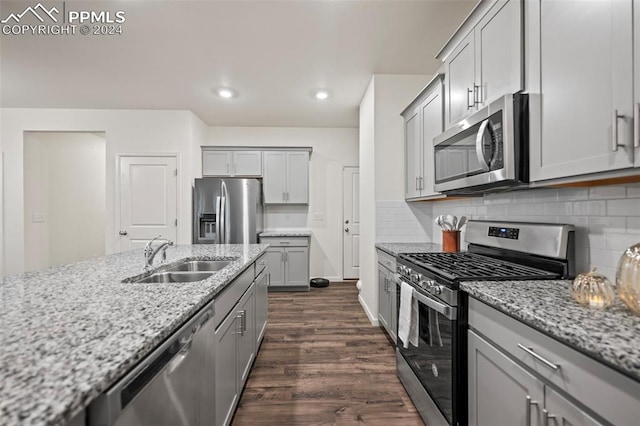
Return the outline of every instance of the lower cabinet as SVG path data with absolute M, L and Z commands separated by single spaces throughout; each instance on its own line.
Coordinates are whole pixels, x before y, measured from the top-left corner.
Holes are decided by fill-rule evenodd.
M 309 238 L 305 237 L 286 238 L 272 237 L 260 237 L 260 242 L 264 244 L 271 244 L 266 253 L 266 261 L 269 271 L 270 276 L 269 281 L 269 288 L 275 290 L 309 290 Z
M 610 368 L 516 320 L 470 297 L 469 304 L 468 358 L 468 424 L 472 426 L 519 425 L 549 426 L 554 425 L 589 426 L 613 424 L 637 424 L 640 401 L 640 384 Z
M 255 283 L 255 320 L 256 328 L 255 332 L 256 340 L 256 352 L 264 336 L 266 330 L 268 315 L 268 297 L 269 275 L 268 269 L 264 269 L 256 278 Z
M 395 269 L 395 258 L 379 250 L 378 251 L 378 279 L 379 301 L 379 310 L 378 317 L 379 323 L 386 331 L 395 344 L 397 340 L 397 286 L 395 280 L 395 274 L 390 268 Z

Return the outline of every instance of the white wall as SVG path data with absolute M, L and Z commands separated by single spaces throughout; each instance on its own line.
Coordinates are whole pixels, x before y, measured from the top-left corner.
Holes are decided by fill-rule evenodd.
M 342 278 L 342 167 L 347 166 L 358 166 L 358 129 L 350 128 L 279 128 L 257 127 L 210 127 L 207 145 L 230 146 L 257 146 L 261 147 L 278 146 L 309 146 L 313 148 L 310 160 L 310 195 L 309 206 L 266 206 L 265 229 L 306 228 L 312 230 L 311 257 L 310 273 L 312 277 L 318 276 L 336 280 Z M 201 176 L 201 163 L 197 169 Z M 197 144 L 198 156 L 200 149 Z
M 56 132 L 26 132 L 24 138 L 24 175 L 25 271 L 31 271 L 81 260 L 105 254 L 106 144 L 103 134 Z M 44 221 L 35 220 L 33 214 L 44 214 Z
M 199 139 L 205 135 L 204 126 L 194 114 L 189 111 L 102 110 L 36 109 L 6 108 L 1 111 L 2 123 L 0 133 L 5 159 L 4 180 L 12 185 L 4 184 L 4 249 L 5 273 L 9 275 L 24 271 L 24 222 L 23 141 L 25 131 L 59 131 L 104 132 L 106 137 L 107 164 L 106 169 L 106 232 L 109 237 L 106 242 L 107 253 L 117 251 L 119 238 L 117 232 L 118 214 L 114 211 L 116 158 L 118 153 L 176 153 L 180 155 L 180 206 L 178 243 L 191 243 L 191 187 L 194 176 L 194 147 L 205 142 Z
M 361 213 L 361 232 L 360 269 L 361 287 L 359 299 L 371 322 L 377 325 L 378 303 L 377 260 L 374 246 L 376 241 L 376 200 L 402 200 L 404 196 L 404 137 L 403 120 L 400 114 L 430 79 L 427 75 L 374 75 L 360 105 L 360 137 L 361 197 L 360 207 Z

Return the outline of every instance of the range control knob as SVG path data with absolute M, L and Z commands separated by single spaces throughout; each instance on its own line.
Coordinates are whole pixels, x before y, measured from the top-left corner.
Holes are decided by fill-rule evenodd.
M 430 288 L 431 293 L 438 295 L 440 295 L 442 292 L 442 286 L 433 284 Z

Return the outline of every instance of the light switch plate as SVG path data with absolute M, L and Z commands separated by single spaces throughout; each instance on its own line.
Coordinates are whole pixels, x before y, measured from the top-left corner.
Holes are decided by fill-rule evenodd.
M 36 223 L 39 222 L 46 222 L 46 215 L 43 213 L 36 213 L 32 214 L 32 222 Z

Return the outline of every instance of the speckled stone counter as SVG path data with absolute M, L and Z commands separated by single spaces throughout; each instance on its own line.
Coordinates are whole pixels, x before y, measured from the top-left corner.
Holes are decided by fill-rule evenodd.
M 580 305 L 571 297 L 571 281 L 563 280 L 544 281 L 468 282 L 461 283 L 460 288 L 477 299 L 512 316 L 554 338 L 618 370 L 640 382 L 640 316 L 635 316 L 625 309 L 619 300 L 611 307 L 603 312 Z
M 148 275 L 158 269 L 160 264 L 145 274 L 142 250 L 126 252 L 44 270 L 5 278 L 0 287 L 0 425 L 63 425 L 84 408 L 222 290 L 236 277 L 255 261 L 268 245 L 190 245 L 170 247 L 167 251 L 167 265 L 185 259 L 237 259 L 205 281 L 190 283 L 146 284 L 121 282 L 127 278 Z
M 393 256 L 396 256 L 401 253 L 412 253 L 435 252 L 442 252 L 441 244 L 427 243 L 376 243 L 375 247 Z
M 266 231 L 259 234 L 259 237 L 312 237 L 312 232 L 308 230 L 277 230 L 275 231 Z

